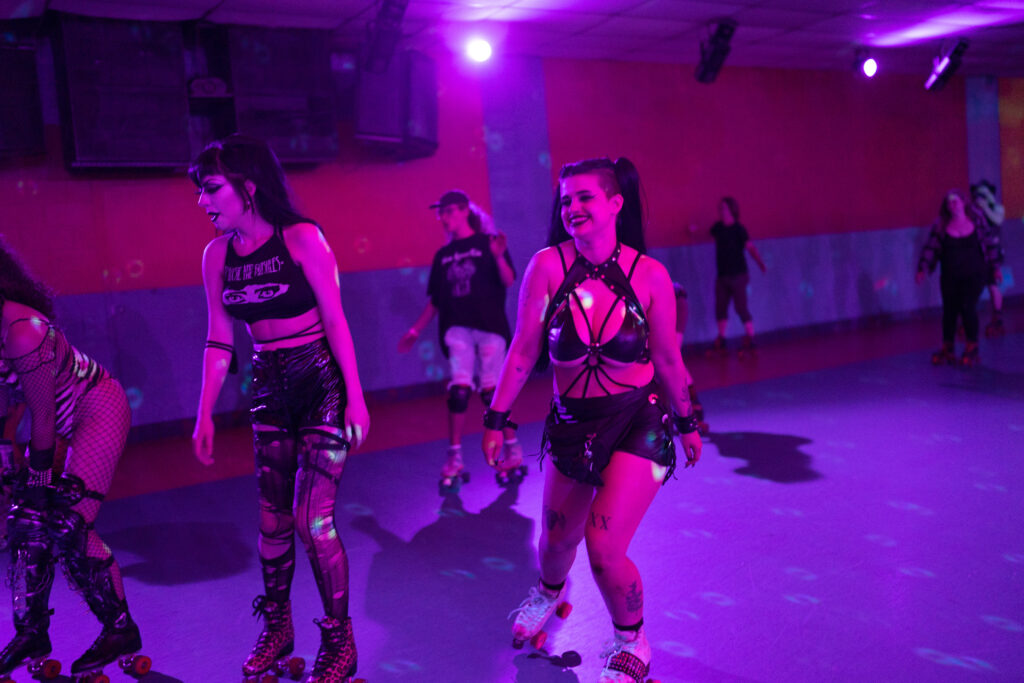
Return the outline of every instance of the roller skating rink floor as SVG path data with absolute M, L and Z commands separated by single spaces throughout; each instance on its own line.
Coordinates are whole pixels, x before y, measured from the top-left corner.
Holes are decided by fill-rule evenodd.
M 711 428 L 701 462 L 663 487 L 637 533 L 630 552 L 644 579 L 647 632 L 653 648 L 652 677 L 662 681 L 1008 681 L 1024 679 L 1024 337 L 1019 318 L 1005 337 L 982 340 L 982 365 L 971 369 L 930 365 L 938 323 L 931 319 L 908 345 L 904 327 L 872 331 L 867 353 L 846 353 L 837 339 L 763 342 L 757 359 L 699 359 L 703 353 L 688 353 Z M 542 480 L 534 459 L 522 484 L 500 487 L 482 459 L 477 432 L 466 437 L 463 454 L 472 480 L 457 493 L 440 497 L 436 481 L 447 443 L 438 436 L 356 454 L 349 459 L 338 498 L 336 522 L 350 557 L 353 615 L 361 675 L 371 683 L 427 682 L 450 683 L 596 681 L 611 625 L 581 549 L 569 580 L 572 615 L 552 629 L 547 653 L 512 649 L 509 615 L 537 579 L 536 547 Z M 260 630 L 249 605 L 262 588 L 256 554 L 256 480 L 247 474 L 136 495 L 119 494 L 104 505 L 97 526 L 121 563 L 130 605 L 154 668 L 145 681 L 225 682 L 241 680 L 240 666 Z M 53 595 L 53 654 L 67 667 L 98 635 L 99 626 L 59 573 Z M 311 619 L 322 615 L 308 563 L 300 548 L 293 594 L 297 653 L 312 663 L 320 636 Z M 186 436 L 153 450 L 133 445 L 128 472 L 194 468 Z M 519 430 L 527 454 L 539 446 L 543 404 Z M 0 640 L 12 636 L 10 601 L 5 595 L 0 612 Z M 244 428 L 233 442 L 225 435 L 221 448 L 239 444 L 241 463 L 249 458 Z M 798 345 L 823 346 L 828 361 L 816 365 Z M 107 670 L 113 681 L 130 680 L 113 666 Z M 14 680 L 30 680 L 21 669 Z

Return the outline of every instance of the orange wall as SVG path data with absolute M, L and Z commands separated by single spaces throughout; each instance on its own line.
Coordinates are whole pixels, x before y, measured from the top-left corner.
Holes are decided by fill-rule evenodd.
M 638 165 L 648 198 L 651 222 L 649 241 L 653 247 L 686 244 L 685 226 L 696 221 L 704 240 L 721 195 L 734 195 L 740 203 L 742 218 L 755 237 L 777 237 L 881 229 L 928 224 L 934 219 L 941 196 L 949 187 L 967 187 L 966 125 L 964 83 L 956 78 L 940 93 L 924 92 L 918 76 L 878 76 L 870 82 L 843 72 L 726 67 L 712 86 L 696 83 L 690 66 L 566 60 L 549 60 L 544 67 L 553 173 L 566 161 L 597 156 L 628 156 Z
M 1024 79 L 1000 79 L 999 88 L 1000 142 L 1002 153 L 1001 159 L 1002 197 L 1008 219 L 1024 219 Z
M 202 211 L 195 207 L 194 187 L 184 174 L 171 177 L 134 172 L 70 175 L 62 166 L 58 129 L 50 129 L 50 152 L 45 159 L 0 166 L 0 230 L 41 278 L 63 295 L 201 284 L 200 260 L 203 247 L 215 233 Z M 344 272 L 428 264 L 444 237 L 433 213 L 425 208 L 450 187 L 461 187 L 486 210 L 490 204 L 479 89 L 476 82 L 459 73 L 454 66 L 438 58 L 440 148 L 432 158 L 403 162 L 373 160 L 351 145 L 342 151 L 337 162 L 288 173 L 300 209 L 323 225 Z M 351 139 L 350 131 L 342 131 L 341 140 Z
M 682 228 L 695 221 L 703 230 L 713 221 L 717 198 L 733 193 L 755 238 L 919 226 L 933 220 L 941 193 L 967 184 L 965 96 L 960 78 L 940 93 L 925 93 L 918 77 L 880 76 L 870 83 L 845 72 L 726 68 L 712 86 L 695 83 L 690 66 L 548 59 L 544 64 L 548 134 L 555 173 L 559 164 L 593 155 L 630 156 L 642 170 L 653 221 L 649 242 L 654 246 L 682 245 L 692 239 Z M 137 172 L 68 175 L 61 163 L 56 129 L 50 129 L 51 153 L 44 159 L 0 166 L 0 229 L 43 279 L 64 295 L 200 284 L 200 252 L 213 233 L 184 174 L 168 177 Z M 373 160 L 349 145 L 334 163 L 288 173 L 301 209 L 323 225 L 345 272 L 428 264 L 443 238 L 432 213 L 424 208 L 449 187 L 461 187 L 486 209 L 490 206 L 480 87 L 452 58 L 438 55 L 441 149 L 431 158 L 400 163 Z M 1024 102 L 1022 81 L 1003 81 L 1004 101 Z M 1007 210 L 1024 205 L 1020 189 Z

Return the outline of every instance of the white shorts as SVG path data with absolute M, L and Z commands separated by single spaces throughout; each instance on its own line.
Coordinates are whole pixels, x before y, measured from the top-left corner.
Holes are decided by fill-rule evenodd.
M 506 342 L 502 335 L 454 325 L 445 332 L 444 341 L 448 350 L 452 376 L 449 386 L 456 385 L 474 386 L 474 376 L 479 375 L 479 388 L 484 389 L 495 388 L 506 353 Z

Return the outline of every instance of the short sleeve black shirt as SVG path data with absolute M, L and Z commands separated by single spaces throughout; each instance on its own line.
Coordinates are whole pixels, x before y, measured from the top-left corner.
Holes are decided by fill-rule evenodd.
M 748 270 L 745 252 L 745 248 L 749 238 L 747 230 L 738 222 L 728 225 L 719 221 L 712 226 L 710 232 L 715 241 L 717 274 L 718 277 L 728 277 L 746 274 Z
M 490 249 L 490 235 L 479 233 L 463 239 L 454 240 L 443 247 L 435 254 L 428 283 L 427 294 L 439 315 L 439 328 L 442 349 L 447 353 L 443 340 L 448 329 L 456 325 L 498 334 L 510 342 L 511 332 L 505 309 L 507 287 L 501 281 L 496 260 Z M 507 249 L 503 256 L 511 268 L 513 265 Z

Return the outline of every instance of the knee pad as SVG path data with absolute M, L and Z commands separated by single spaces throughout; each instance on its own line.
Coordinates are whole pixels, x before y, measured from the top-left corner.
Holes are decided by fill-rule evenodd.
M 480 397 L 485 407 L 490 407 L 492 401 L 495 393 L 495 387 L 483 389 L 480 390 Z
M 469 400 L 472 393 L 472 388 L 467 385 L 453 385 L 449 388 L 448 405 L 449 411 L 454 414 L 458 414 L 465 413 L 468 409 Z
M 63 472 L 53 484 L 53 505 L 60 507 L 72 507 L 84 499 L 88 498 L 99 501 L 104 500 L 105 495 L 87 488 L 84 481 L 80 477 L 68 472 Z

